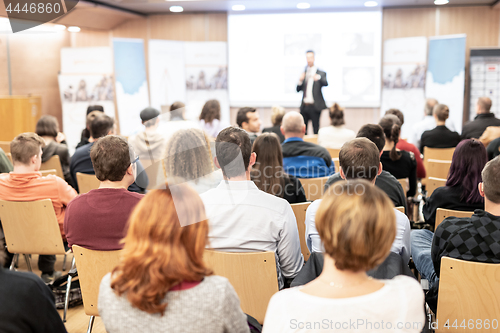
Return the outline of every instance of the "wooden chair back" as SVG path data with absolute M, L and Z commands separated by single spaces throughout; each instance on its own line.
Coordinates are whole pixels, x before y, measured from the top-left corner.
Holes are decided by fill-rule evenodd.
M 339 157 L 340 149 L 328 148 L 327 147 L 328 152 L 329 152 L 332 159 L 336 158 L 338 159 Z
M 422 185 L 426 185 L 429 177 L 446 178 L 448 177 L 438 177 L 434 175 L 429 175 L 428 170 L 428 160 L 430 159 L 451 161 L 455 150 L 455 148 L 434 148 L 424 147 L 423 154 L 424 154 L 423 163 L 426 170 L 426 178 L 421 180 Z
M 74 254 L 81 290 L 85 313 L 90 316 L 99 316 L 98 303 L 99 287 L 102 279 L 105 275 L 113 270 L 118 264 L 122 250 L 110 251 L 99 251 L 86 249 L 77 245 L 73 245 L 72 248 Z
M 8 158 L 11 163 L 12 164 L 13 164 L 12 157 L 11 153 L 6 153 L 6 157 Z
M 92 190 L 95 189 L 99 188 L 100 184 L 100 182 L 96 177 L 95 175 L 81 173 L 77 172 L 76 175 L 79 192 L 81 194 L 87 193 Z
M 316 134 L 314 135 L 305 135 L 303 138 L 304 141 L 309 142 L 316 144 L 318 143 L 318 135 Z
M 340 166 L 339 159 L 338 157 L 336 158 L 332 158 L 332 160 L 335 166 L 335 172 L 340 172 Z
M 301 251 L 305 261 L 309 260 L 310 252 L 306 244 L 305 233 L 305 229 L 306 231 L 305 225 L 306 211 L 311 203 L 308 202 L 301 203 L 291 204 L 292 209 L 296 218 L 300 241 Z
M 12 142 L 8 141 L 0 141 L 0 148 L 6 153 L 10 153 L 10 143 Z
M 163 167 L 161 160 L 157 161 L 149 160 L 140 160 L 148 177 L 149 183 L 147 189 L 150 190 L 154 189 L 160 186 L 160 185 L 164 185 L 166 180 Z
M 403 189 L 403 191 L 406 197 L 406 193 L 407 195 L 409 185 L 408 184 L 408 179 L 406 178 L 402 179 L 397 179 L 398 181 L 401 185 Z
M 256 319 L 259 323 L 263 323 L 268 304 L 271 298 L 278 290 L 278 286 L 275 256 L 275 252 L 259 252 L 245 253 L 223 252 L 209 250 L 205 250 L 204 259 L 208 267 L 212 269 L 216 275 L 222 276 L 227 278 L 239 296 L 241 308 L 243 312 L 250 315 Z
M 435 226 L 435 230 L 441 222 L 445 219 L 449 217 L 468 218 L 469 218 L 473 215 L 473 211 L 461 211 L 438 208 L 436 212 Z
M 52 203 L 51 199 L 43 199 L 45 200 L 20 202 L 0 200 L 0 215 L 8 249 L 12 253 L 49 255 L 58 254 L 65 254 L 65 250 L 63 243 L 59 226 Z
M 59 156 L 57 155 L 53 155 L 50 159 L 43 163 L 41 165 L 40 169 L 41 171 L 46 170 L 52 170 L 52 169 L 56 170 L 56 176 L 60 177 L 60 178 L 64 179 L 64 175 L 62 169 Z
M 324 187 L 329 177 L 320 177 L 318 178 L 299 178 L 300 181 L 304 189 L 307 200 L 312 201 L 316 200 L 321 198 L 324 192 Z
M 479 332 L 488 332 L 497 331 L 499 326 L 500 308 L 500 264 L 482 263 L 474 262 L 443 257 L 441 260 L 441 267 L 439 287 L 439 294 L 437 312 L 438 332 L 462 331 Z M 463 330 L 455 328 L 464 326 L 468 329 Z M 444 327 L 447 322 L 449 327 Z
M 447 179 L 448 177 L 449 170 L 451 165 L 451 160 L 442 160 L 430 159 L 427 161 L 426 174 L 427 179 L 433 177 L 431 178 L 436 178 Z
M 428 180 L 426 187 L 427 193 L 427 197 L 430 197 L 436 188 L 437 189 L 438 187 L 442 187 L 446 185 L 446 183 L 447 179 L 437 178 L 433 177 L 429 177 Z
M 42 175 L 42 177 L 45 177 L 49 175 L 53 175 L 57 176 L 57 173 L 56 169 L 50 169 L 48 170 L 40 170 L 40 172 Z
M 405 214 L 405 210 L 404 206 L 399 206 L 394 208 L 398 209 L 397 210 L 404 214 Z

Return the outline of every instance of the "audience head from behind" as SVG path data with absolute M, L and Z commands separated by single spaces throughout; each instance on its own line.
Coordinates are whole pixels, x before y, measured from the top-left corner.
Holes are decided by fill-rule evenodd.
M 88 116 L 91 112 L 95 111 L 102 112 L 103 114 L 104 110 L 103 106 L 99 105 L 91 105 L 89 106 L 88 107 L 86 113 Z
M 140 117 L 143 125 L 145 126 L 146 130 L 153 130 L 157 128 L 159 124 L 160 120 L 160 112 L 156 109 L 151 107 L 147 107 L 140 112 Z
M 435 119 L 438 126 L 440 125 L 444 125 L 446 121 L 449 117 L 449 109 L 447 105 L 443 104 L 436 104 L 433 109 L 433 115 Z
M 200 122 L 202 120 L 207 124 L 211 123 L 215 119 L 220 120 L 221 114 L 221 108 L 220 104 L 218 100 L 212 99 L 213 100 L 208 100 L 204 105 L 200 114 L 199 118 Z
M 390 109 L 385 112 L 385 115 L 392 115 L 397 116 L 401 124 L 401 127 L 404 123 L 404 114 L 398 109 Z
M 185 105 L 183 102 L 177 101 L 178 102 L 174 102 L 170 107 L 170 121 L 175 120 L 185 120 L 184 116 L 185 110 Z
M 94 141 L 98 139 L 107 135 L 115 134 L 115 124 L 114 119 L 104 114 L 97 114 L 91 123 L 90 127 L 90 131 L 91 137 Z
M 456 148 L 453 155 L 448 177 L 445 185 L 451 187 L 460 186 L 462 189 L 462 194 L 460 199 L 468 203 L 480 202 L 484 201 L 477 190 L 478 184 L 482 182 L 481 173 L 485 165 L 488 160 L 486 150 L 483 144 L 479 141 L 475 139 L 468 139 L 460 142 Z
M 401 123 L 398 117 L 393 115 L 385 115 L 379 122 L 379 124 L 382 128 L 384 132 L 386 140 L 385 147 L 388 151 L 390 148 L 390 154 L 389 156 L 393 162 L 400 159 L 401 155 L 397 152 L 396 147 L 397 143 L 398 143 L 401 130 Z
M 221 131 L 216 138 L 216 155 L 215 162 L 217 167 L 222 169 L 224 179 L 231 180 L 250 180 L 250 174 L 252 166 L 255 164 L 256 158 L 256 154 L 252 152 L 252 148 L 248 134 L 242 129 L 235 127 L 228 127 Z
M 438 101 L 436 99 L 432 98 L 427 98 L 426 101 L 424 108 L 425 115 L 428 116 L 433 116 L 433 111 L 434 107 L 438 104 Z
M 335 127 L 337 127 L 341 126 L 345 124 L 344 115 L 344 108 L 340 107 L 338 103 L 334 103 L 332 107 L 331 107 L 329 111 L 329 115 L 331 120 L 331 125 Z
M 479 184 L 479 191 L 481 196 L 485 198 L 485 211 L 491 212 L 495 215 L 500 216 L 500 177 L 498 176 L 500 173 L 500 157 L 497 156 L 486 164 L 482 172 L 482 183 Z M 493 207 L 497 207 L 493 213 Z
M 371 141 L 376 145 L 378 149 L 380 154 L 382 154 L 385 145 L 386 139 L 383 128 L 377 124 L 367 124 L 362 126 L 355 137 L 360 138 L 366 138 Z
M 101 181 L 101 187 L 119 187 L 128 188 L 135 180 L 137 169 L 136 163 L 138 159 L 133 151 L 124 138 L 114 135 L 108 135 L 98 139 L 91 148 L 90 155 L 95 173 L 96 177 Z
M 477 102 L 476 109 L 476 114 L 486 114 L 490 113 L 491 105 L 492 107 L 492 102 L 490 98 L 486 97 L 480 97 Z
M 238 126 L 244 130 L 249 133 L 256 133 L 260 132 L 260 128 L 261 124 L 260 118 L 256 108 L 250 107 L 243 107 L 238 110 L 236 118 L 236 122 Z
M 275 126 L 281 126 L 283 118 L 285 114 L 285 110 L 284 107 L 278 106 L 273 106 L 271 112 L 271 121 L 274 127 Z
M 175 286 L 183 282 L 199 282 L 213 273 L 205 266 L 203 255 L 207 241 L 209 229 L 202 200 L 199 196 L 189 185 L 179 184 L 173 193 L 169 188 L 152 190 L 136 206 L 129 219 L 129 226 L 127 234 L 124 240 L 124 247 L 120 262 L 113 272 L 111 282 L 111 287 L 116 295 L 126 297 L 133 307 L 147 313 L 163 315 L 168 308 L 169 304 L 163 300 L 167 293 Z
M 299 112 L 295 111 L 291 111 L 286 113 L 283 119 L 281 127 L 281 131 L 285 138 L 286 139 L 293 137 L 303 138 L 306 132 L 306 127 L 303 116 Z
M 93 119 L 95 115 L 104 113 L 104 109 L 103 106 L 99 105 L 91 105 L 87 107 L 86 116 L 86 128 L 83 130 L 82 137 L 89 139 L 91 135 L 90 132 L 90 124 Z M 90 119 L 89 120 L 89 116 L 92 112 L 94 114 L 92 118 Z
M 19 173 L 39 172 L 42 161 L 42 148 L 45 147 L 45 140 L 35 133 L 27 132 L 29 133 L 23 133 L 17 136 L 10 144 L 11 155 L 14 168 L 14 172 Z
M 41 137 L 51 138 L 51 139 L 55 140 L 58 135 L 59 131 L 59 125 L 57 120 L 58 119 L 53 116 L 49 115 L 43 115 L 38 121 L 36 125 L 36 129 L 35 132 Z
M 186 181 L 197 181 L 201 178 L 213 172 L 212 157 L 208 139 L 203 131 L 199 129 L 190 128 L 177 131 L 175 135 L 171 137 L 167 143 L 163 163 L 164 170 L 169 184 L 175 184 Z
M 285 184 L 283 176 L 286 176 L 283 171 L 283 161 L 281 145 L 278 136 L 274 133 L 264 133 L 255 140 L 252 150 L 256 155 L 256 162 L 252 169 L 251 178 L 259 189 L 265 192 L 279 197 L 283 197 Z
M 344 144 L 339 152 L 340 174 L 342 178 L 347 180 L 356 179 L 364 179 L 374 184 L 377 176 L 382 172 L 382 165 L 380 162 L 380 153 L 376 145 L 367 138 L 356 138 Z

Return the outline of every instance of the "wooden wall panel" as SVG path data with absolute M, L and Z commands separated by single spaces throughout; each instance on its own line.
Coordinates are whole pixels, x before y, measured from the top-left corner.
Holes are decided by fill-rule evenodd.
M 394 38 L 398 38 L 422 36 L 434 36 L 436 29 L 436 13 L 434 8 L 412 8 L 408 9 L 402 8 L 396 9 L 383 9 L 383 40 Z
M 208 41 L 227 41 L 227 13 L 217 13 L 215 14 L 206 14 L 206 18 L 208 21 Z
M 205 18 L 205 14 L 167 14 L 163 15 L 152 15 L 149 17 L 150 25 L 150 39 L 163 39 L 185 41 L 205 41 L 205 31 L 206 27 Z
M 148 37 L 148 21 L 147 17 L 142 19 L 136 19 L 128 21 L 120 25 L 116 28 L 112 30 L 112 37 L 123 38 L 141 38 L 146 40 Z
M 83 29 L 80 33 L 73 34 L 71 40 L 71 47 L 92 47 L 111 46 L 111 31 L 104 31 Z

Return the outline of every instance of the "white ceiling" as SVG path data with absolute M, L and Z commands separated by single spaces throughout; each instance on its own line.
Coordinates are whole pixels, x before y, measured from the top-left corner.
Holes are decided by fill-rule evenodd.
M 92 2 L 105 4 L 132 11 L 147 14 L 164 13 L 169 12 L 169 7 L 175 5 L 179 5 L 183 7 L 185 12 L 232 12 L 231 7 L 236 4 L 240 4 L 245 5 L 246 9 L 244 12 L 265 12 L 288 11 L 301 11 L 295 7 L 300 2 L 307 2 L 311 4 L 309 11 L 328 10 L 362 9 L 366 0 L 243 0 L 239 1 L 235 0 L 89 0 Z M 377 0 L 379 7 L 396 7 L 419 6 L 434 6 L 434 0 Z M 449 4 L 444 6 L 485 5 L 493 5 L 498 0 L 450 0 Z

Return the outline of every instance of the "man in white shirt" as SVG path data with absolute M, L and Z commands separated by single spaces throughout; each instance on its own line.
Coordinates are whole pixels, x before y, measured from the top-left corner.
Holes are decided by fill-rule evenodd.
M 375 144 L 366 138 L 357 138 L 344 144 L 339 154 L 340 172 L 341 177 L 346 180 L 359 178 L 371 181 L 374 186 L 376 178 L 382 171 L 382 165 L 380 162 L 379 150 Z M 410 255 L 410 224 L 407 216 L 396 209 L 394 209 L 396 215 L 397 229 L 396 237 L 391 247 L 391 251 L 401 255 L 406 265 L 409 261 Z M 315 225 L 315 218 L 316 212 L 322 200 L 320 199 L 313 202 L 308 208 L 306 212 L 306 244 L 311 252 L 323 252 L 323 246 Z
M 433 115 L 433 110 L 434 106 L 438 104 L 437 100 L 433 98 L 428 98 L 426 101 L 425 108 L 424 110 L 425 114 L 424 118 L 413 126 L 413 132 L 408 142 L 413 143 L 416 147 L 420 147 L 421 143 L 421 137 L 424 132 L 433 129 L 437 126 L 436 121 Z M 446 119 L 446 127 L 452 131 L 456 131 L 454 125 L 451 119 Z M 423 153 L 423 151 L 420 152 Z
M 256 160 L 256 154 L 251 152 L 251 148 L 249 136 L 244 130 L 234 127 L 228 127 L 220 132 L 216 139 L 216 153 L 215 164 L 222 169 L 224 179 L 217 188 L 209 190 L 201 195 L 206 211 L 210 226 L 208 247 L 219 251 L 242 252 L 273 251 L 276 255 L 279 289 L 284 286 L 284 278 L 291 279 L 295 277 L 303 266 L 303 257 L 301 253 L 299 236 L 295 216 L 287 201 L 259 190 L 255 184 L 250 180 L 250 171 Z

